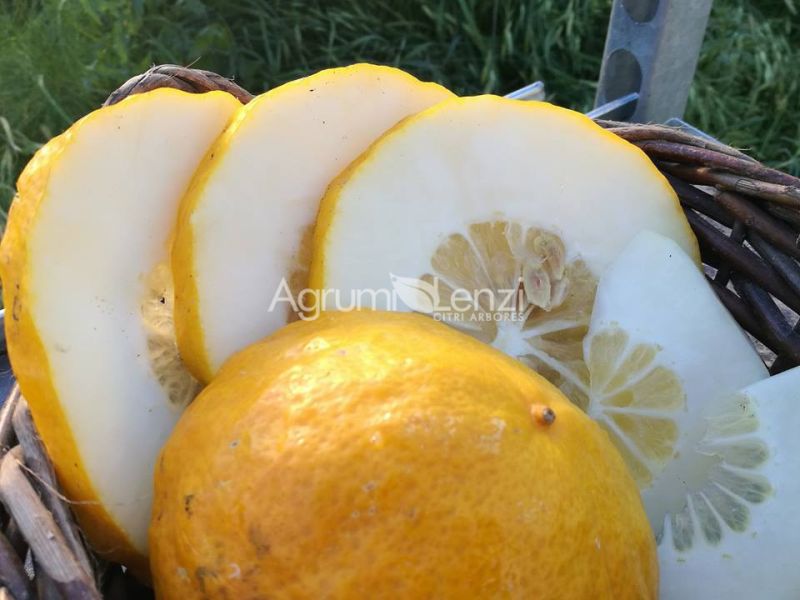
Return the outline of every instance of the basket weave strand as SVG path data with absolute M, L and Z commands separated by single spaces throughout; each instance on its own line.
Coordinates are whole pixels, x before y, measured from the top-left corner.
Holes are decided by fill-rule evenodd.
M 600 125 L 641 148 L 665 175 L 681 201 L 688 220 L 699 241 L 703 261 L 713 288 L 739 324 L 762 345 L 762 356 L 773 374 L 800 364 L 800 266 L 797 261 L 800 257 L 800 179 L 765 166 L 734 148 L 661 125 L 639 125 L 598 120 Z
M 212 72 L 167 64 L 152 67 L 144 73 L 131 78 L 123 84 L 106 99 L 103 106 L 115 104 L 131 95 L 145 92 L 164 87 L 177 89 L 192 93 L 202 93 L 212 91 L 227 91 L 245 105 L 254 96 L 230 80 Z

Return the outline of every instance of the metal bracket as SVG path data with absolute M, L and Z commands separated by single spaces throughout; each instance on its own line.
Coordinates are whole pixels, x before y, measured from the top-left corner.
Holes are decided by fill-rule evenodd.
M 540 81 L 537 81 L 505 95 L 506 98 L 519 100 L 538 101 L 544 101 L 546 96 L 544 83 Z
M 681 118 L 684 112 L 713 0 L 614 0 L 608 31 L 595 106 L 599 107 L 632 94 L 638 94 L 635 104 L 631 102 L 625 103 L 612 114 L 604 113 L 605 117 L 638 122 L 664 122 L 674 117 Z
M 630 114 L 633 110 L 640 96 L 636 91 L 598 106 L 585 114 L 590 118 L 595 119 L 624 119 L 619 115 Z

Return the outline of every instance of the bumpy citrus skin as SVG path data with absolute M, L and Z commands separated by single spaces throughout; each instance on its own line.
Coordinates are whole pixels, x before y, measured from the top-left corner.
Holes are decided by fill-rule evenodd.
M 634 483 L 605 434 L 543 378 L 495 350 L 428 318 L 409 313 L 326 313 L 317 321 L 295 323 L 232 357 L 183 416 L 160 457 L 155 476 L 155 502 L 150 534 L 151 562 L 157 594 L 164 600 L 199 598 L 561 598 L 656 598 L 657 576 L 655 544 Z M 552 424 L 543 417 L 544 406 L 556 413 Z

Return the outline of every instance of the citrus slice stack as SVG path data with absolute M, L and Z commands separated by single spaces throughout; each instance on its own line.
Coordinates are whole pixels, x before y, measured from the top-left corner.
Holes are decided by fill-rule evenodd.
M 568 392 L 585 378 L 582 342 L 589 323 L 598 276 L 641 229 L 653 229 L 673 238 L 692 256 L 698 258 L 698 248 L 672 189 L 646 156 L 636 147 L 607 132 L 582 115 L 544 103 L 516 101 L 489 96 L 448 100 L 398 124 L 335 181 L 323 200 L 316 230 L 311 273 L 311 286 L 321 291 L 316 309 L 333 310 L 355 305 L 433 313 L 436 317 L 524 361 Z M 326 301 L 339 298 L 339 306 Z
M 648 516 L 659 539 L 663 598 L 757 597 L 790 598 L 800 585 L 798 577 L 769 577 L 769 573 L 790 573 L 788 562 L 800 549 L 794 503 L 800 488 L 796 478 L 800 449 L 795 432 L 800 422 L 794 403 L 800 386 L 800 370 L 769 379 L 760 357 L 688 257 L 670 240 L 645 231 L 623 252 L 600 281 L 590 331 L 585 341 L 588 373 L 586 411 L 608 431 L 639 483 Z
M 155 457 L 181 411 L 199 388 L 178 358 L 172 323 L 171 280 L 167 266 L 168 242 L 180 200 L 203 154 L 231 119 L 240 104 L 224 92 L 193 95 L 167 88 L 131 97 L 115 105 L 95 111 L 41 149 L 22 174 L 0 251 L 7 340 L 13 368 L 60 480 L 93 546 L 103 557 L 123 562 L 141 574 L 146 573 L 147 534 Z
M 176 284 L 176 322 L 180 352 L 196 376 L 207 382 L 229 355 L 296 318 L 290 301 L 274 304 L 272 300 L 292 298 L 306 286 L 310 235 L 321 198 L 330 181 L 380 135 L 400 120 L 454 95 L 439 85 L 422 82 L 398 69 L 362 64 L 329 70 L 283 85 L 249 102 L 209 153 L 181 207 L 172 258 Z

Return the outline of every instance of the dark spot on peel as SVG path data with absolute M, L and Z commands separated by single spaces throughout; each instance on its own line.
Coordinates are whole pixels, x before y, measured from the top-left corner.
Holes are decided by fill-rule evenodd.
M 216 577 L 216 573 L 212 570 L 205 567 L 199 567 L 195 570 L 194 574 L 201 592 L 205 596 L 207 593 L 205 585 L 205 580 L 208 578 L 212 578 Z
M 262 558 L 270 554 L 271 550 L 271 546 L 269 540 L 260 528 L 256 525 L 251 525 L 248 529 L 248 538 L 255 549 L 257 557 Z
M 19 296 L 15 295 L 12 307 L 12 319 L 17 323 L 20 319 L 19 312 L 20 314 L 20 305 Z
M 188 516 L 192 516 L 191 504 L 194 497 L 194 494 L 189 494 L 185 496 L 184 497 L 184 510 Z

